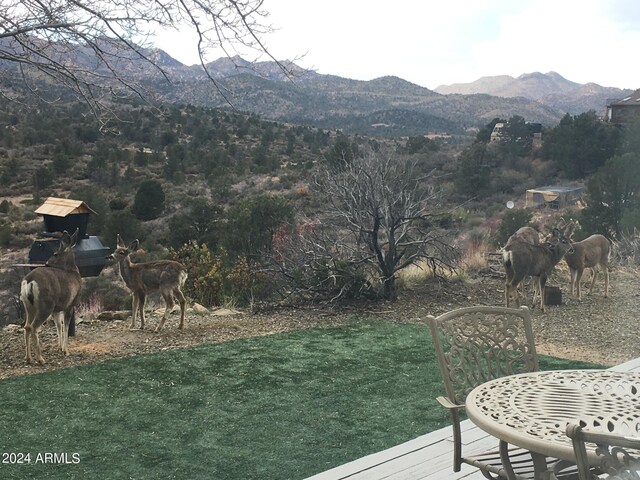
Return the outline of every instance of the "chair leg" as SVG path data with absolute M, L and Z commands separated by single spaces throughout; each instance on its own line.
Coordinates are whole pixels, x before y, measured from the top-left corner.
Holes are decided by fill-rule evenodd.
M 451 408 L 450 412 L 451 412 L 453 430 L 454 452 L 454 463 L 453 468 L 454 472 L 459 472 L 461 469 L 462 460 L 461 437 L 460 420 L 459 415 L 457 410 Z
M 508 443 L 500 439 L 499 445 L 499 449 L 502 465 L 507 475 L 508 480 L 516 480 L 516 476 L 513 470 L 509 456 Z
M 548 479 L 550 480 L 556 478 L 552 471 L 550 471 L 546 461 L 546 456 L 532 452 L 531 452 L 534 468 L 534 472 L 535 478 Z

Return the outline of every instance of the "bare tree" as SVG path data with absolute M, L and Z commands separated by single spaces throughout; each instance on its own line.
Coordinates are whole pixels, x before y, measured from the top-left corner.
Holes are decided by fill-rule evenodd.
M 94 115 L 103 122 L 115 116 L 110 101 L 115 98 L 132 95 L 147 100 L 148 94 L 137 77 L 126 73 L 150 68 L 168 80 L 168 71 L 149 48 L 154 31 L 166 29 L 191 29 L 197 33 L 197 49 L 201 65 L 209 78 L 224 96 L 223 91 L 207 68 L 207 54 L 215 50 L 222 50 L 229 58 L 239 50 L 254 49 L 274 60 L 261 39 L 273 29 L 266 23 L 268 13 L 263 10 L 263 0 L 54 0 L 45 2 L 38 0 L 0 0 L 0 64 L 10 67 L 8 77 L 14 81 L 17 74 L 31 91 L 47 101 L 55 100 L 50 93 L 43 93 L 39 80 L 48 80 L 71 92 L 90 107 Z M 15 99 L 11 84 L 3 84 L 0 88 L 0 95 Z
M 452 269 L 454 249 L 444 232 L 436 226 L 439 209 L 439 194 L 433 186 L 433 174 L 421 172 L 417 161 L 387 152 L 368 151 L 364 157 L 343 163 L 340 169 L 326 170 L 316 183 L 318 190 L 326 200 L 324 212 L 312 230 L 316 239 L 320 239 L 318 232 L 322 232 L 325 241 L 307 242 L 307 252 L 317 259 L 319 254 L 325 259 L 320 263 L 335 273 L 339 268 L 330 269 L 331 264 L 345 269 L 351 266 L 366 266 L 375 275 L 367 280 L 368 284 L 379 291 L 381 297 L 391 300 L 397 299 L 396 280 L 397 272 L 408 266 L 426 260 L 434 271 L 440 266 Z

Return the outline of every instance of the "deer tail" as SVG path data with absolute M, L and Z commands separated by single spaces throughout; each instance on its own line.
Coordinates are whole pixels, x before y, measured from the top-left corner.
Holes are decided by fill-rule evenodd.
M 35 281 L 31 281 L 23 280 L 21 284 L 21 297 L 24 303 L 28 302 L 31 306 L 35 304 L 38 294 L 38 286 Z
M 505 267 L 510 268 L 511 268 L 512 264 L 512 254 L 511 250 L 504 250 L 503 253 L 503 263 Z

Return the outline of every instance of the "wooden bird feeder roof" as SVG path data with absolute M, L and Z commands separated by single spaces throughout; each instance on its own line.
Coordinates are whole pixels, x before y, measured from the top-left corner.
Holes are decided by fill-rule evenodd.
M 46 201 L 39 207 L 35 211 L 36 214 L 43 215 L 49 215 L 59 217 L 65 217 L 72 214 L 86 214 L 95 213 L 84 201 L 52 197 L 48 197 Z

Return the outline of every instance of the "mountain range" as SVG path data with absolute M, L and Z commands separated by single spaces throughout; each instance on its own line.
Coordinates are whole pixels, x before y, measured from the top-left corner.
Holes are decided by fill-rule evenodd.
M 535 72 L 520 75 L 516 78 L 506 75 L 482 77 L 473 82 L 438 86 L 435 91 L 444 95 L 457 94 L 469 95 L 478 94 L 486 94 L 505 98 L 522 97 L 537 101 L 558 110 L 574 114 L 578 114 L 589 110 L 602 111 L 608 100 L 621 98 L 630 94 L 632 90 L 607 87 L 603 87 L 594 83 L 581 84 L 567 80 L 556 72 L 541 73 Z
M 322 128 L 341 129 L 349 133 L 383 136 L 417 135 L 435 131 L 462 134 L 487 124 L 496 117 L 506 119 L 518 114 L 527 121 L 553 126 L 567 113 L 576 114 L 591 110 L 604 115 L 607 100 L 623 98 L 632 91 L 605 87 L 591 83 L 582 85 L 567 80 L 556 72 L 524 74 L 517 78 L 507 76 L 485 77 L 468 84 L 442 85 L 434 91 L 394 76 L 388 76 L 366 81 L 354 80 L 332 75 L 322 75 L 289 62 L 248 62 L 239 57 L 224 57 L 206 65 L 210 76 L 198 65 L 186 66 L 159 49 L 150 49 L 145 54 L 164 70 L 166 77 L 151 64 L 131 58 L 125 74 L 142 84 L 159 102 L 217 108 L 228 108 L 255 113 L 266 119 Z M 91 52 L 80 49 L 75 60 L 92 69 Z
M 485 125 L 497 117 L 508 119 L 517 114 L 529 121 L 553 126 L 567 113 L 574 115 L 591 110 L 603 115 L 608 101 L 629 95 L 630 90 L 575 83 L 554 72 L 525 74 L 515 78 L 509 76 L 485 77 L 468 84 L 442 85 L 434 91 L 393 76 L 382 77 L 368 81 L 353 80 L 333 75 L 322 75 L 289 62 L 267 62 L 249 63 L 238 57 L 218 59 L 207 66 L 218 87 L 214 86 L 199 66 L 184 66 L 159 49 L 154 54 L 162 66 L 171 72 L 172 85 L 155 85 L 163 101 L 211 107 L 228 107 L 230 103 L 236 109 L 253 112 L 269 119 L 324 128 L 339 128 L 349 132 L 372 135 L 412 135 L 433 131 L 462 133 L 471 128 Z

